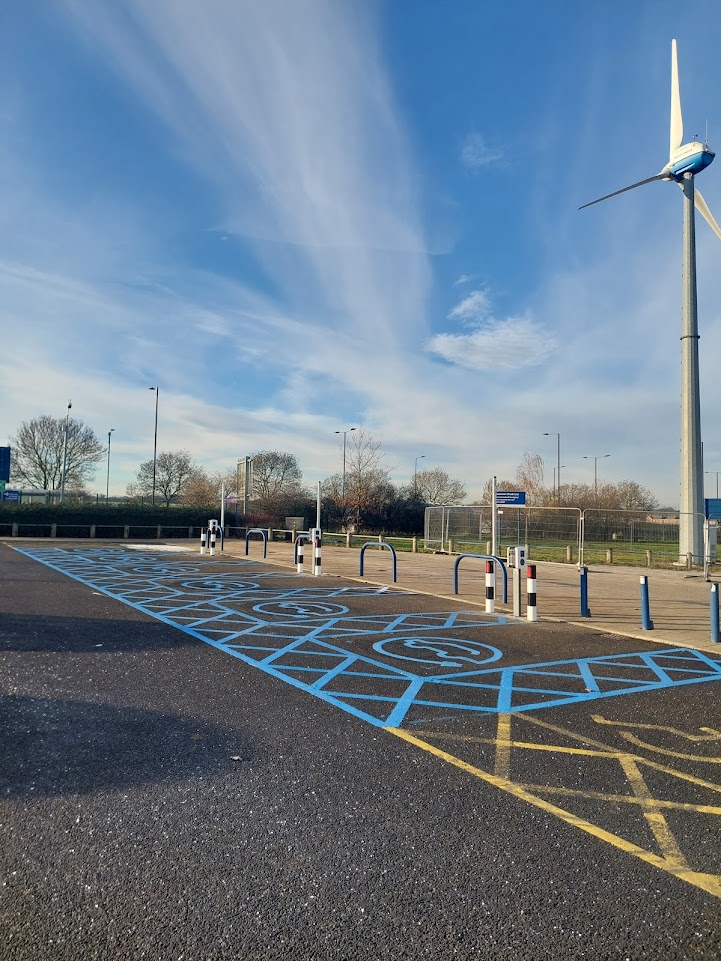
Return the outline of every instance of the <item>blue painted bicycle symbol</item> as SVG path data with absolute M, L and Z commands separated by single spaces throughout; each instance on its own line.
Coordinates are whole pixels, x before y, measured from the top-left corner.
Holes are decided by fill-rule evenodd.
M 298 600 L 285 600 L 287 601 L 268 602 L 257 605 L 252 609 L 256 612 L 277 617 L 293 618 L 334 617 L 347 613 L 349 609 L 345 606 L 337 604 Z
M 259 588 L 260 584 L 236 580 L 208 577 L 205 577 L 192 580 L 187 580 L 181 584 L 181 588 L 193 591 L 222 592 L 228 592 L 251 591 Z
M 468 664 L 476 666 L 493 662 L 502 657 L 502 652 L 493 646 L 477 643 L 461 642 L 457 638 L 421 637 L 410 637 L 406 638 L 394 638 L 381 640 L 373 645 L 374 651 L 389 657 L 442 667 L 463 667 Z

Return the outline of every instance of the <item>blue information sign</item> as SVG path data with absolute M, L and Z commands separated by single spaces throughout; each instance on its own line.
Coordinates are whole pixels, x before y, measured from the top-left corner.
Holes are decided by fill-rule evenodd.
M 496 491 L 496 505 L 499 506 L 503 505 L 510 506 L 525 506 L 526 500 L 526 492 L 518 491 Z
M 711 519 L 721 520 L 721 498 L 714 498 L 712 499 L 705 499 L 705 514 L 706 518 Z
M 17 490 L 7 489 L 2 492 L 2 501 L 18 502 L 19 504 L 21 497 L 21 491 Z
M 7 447 L 0 447 L 0 480 L 7 482 L 9 482 L 10 474 L 10 461 L 11 449 L 8 445 Z

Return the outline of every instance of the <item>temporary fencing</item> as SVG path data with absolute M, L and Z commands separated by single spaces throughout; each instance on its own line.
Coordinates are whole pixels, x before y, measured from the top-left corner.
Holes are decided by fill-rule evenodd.
M 526 545 L 532 559 L 587 564 L 605 564 L 622 563 L 653 567 L 686 566 L 718 563 L 717 544 L 718 524 L 716 520 L 706 521 L 702 515 L 695 515 L 704 532 L 704 556 L 679 557 L 679 526 L 681 517 L 692 516 L 670 511 L 611 510 L 600 508 L 548 507 L 504 505 L 497 508 L 496 552 L 501 555 L 507 546 Z M 427 507 L 425 513 L 424 549 L 452 553 L 471 551 L 491 553 L 491 509 L 489 505 Z
M 668 567 L 677 565 L 681 562 L 689 567 L 693 564 L 717 563 L 717 521 L 712 521 L 706 524 L 703 515 L 695 515 L 702 530 L 705 525 L 707 534 L 704 557 L 680 558 L 679 549 L 680 518 L 693 516 L 670 511 L 612 510 L 597 508 L 589 508 L 583 511 L 583 527 L 581 563 L 616 563 L 620 561 L 648 567 Z
M 557 560 L 578 560 L 581 544 L 581 511 L 577 508 L 537 507 L 511 506 L 498 507 L 496 534 L 497 538 L 496 551 L 500 556 L 506 546 L 527 545 L 546 553 L 537 559 Z M 491 553 L 491 508 L 487 505 L 473 505 L 467 507 L 449 506 L 427 507 L 425 515 L 424 547 L 428 550 L 446 551 L 450 553 L 470 551 Z

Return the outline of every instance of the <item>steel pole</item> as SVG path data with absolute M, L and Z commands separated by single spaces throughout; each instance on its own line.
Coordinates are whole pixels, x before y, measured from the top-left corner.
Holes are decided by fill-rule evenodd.
M 702 533 L 703 495 L 703 474 L 700 417 L 699 363 L 696 272 L 694 189 L 694 174 L 686 173 L 683 178 L 684 206 L 682 343 L 681 429 L 680 486 L 679 551 L 681 563 L 685 564 L 687 555 L 691 554 L 695 561 L 700 562 L 703 554 Z
M 346 443 L 347 431 L 343 431 L 343 460 L 342 483 L 342 500 L 345 501 L 346 466 Z
M 63 457 L 63 462 L 61 484 L 60 503 L 62 504 L 64 500 L 65 485 L 66 477 L 67 451 L 69 416 L 69 412 L 72 407 L 72 402 L 69 400 L 66 413 L 64 432 Z
M 156 395 L 155 412 L 154 445 L 153 469 L 152 492 L 152 505 L 155 505 L 156 477 L 157 445 L 158 408 L 159 394 L 159 387 L 157 386 L 150 389 L 155 391 Z
M 106 490 L 106 507 L 109 502 L 109 484 L 110 462 L 111 440 L 111 434 L 114 430 L 114 428 L 109 430 L 108 435 L 107 469 Z

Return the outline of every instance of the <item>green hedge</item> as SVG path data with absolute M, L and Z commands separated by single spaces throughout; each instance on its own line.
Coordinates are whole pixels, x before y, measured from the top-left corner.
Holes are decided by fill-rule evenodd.
M 205 527 L 209 518 L 219 518 L 218 507 L 153 507 L 124 504 L 107 506 L 103 505 L 17 505 L 1 504 L 0 509 L 0 523 L 39 524 L 77 525 L 118 526 L 171 526 Z M 226 524 L 234 521 L 234 512 L 227 511 Z

